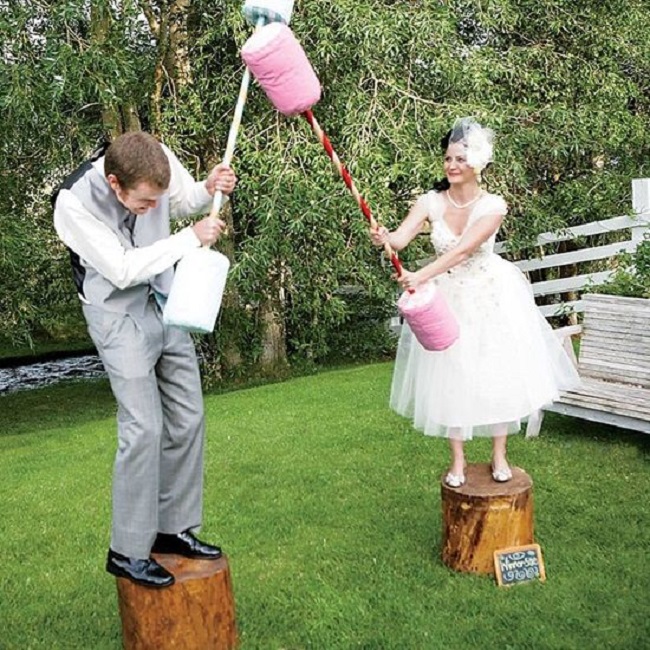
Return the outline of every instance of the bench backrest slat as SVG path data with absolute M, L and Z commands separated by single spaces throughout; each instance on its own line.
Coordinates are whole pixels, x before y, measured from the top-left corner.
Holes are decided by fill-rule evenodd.
M 595 285 L 604 283 L 613 275 L 615 266 L 607 261 L 614 259 L 622 253 L 633 253 L 646 233 L 650 232 L 650 208 L 646 195 L 650 196 L 650 179 L 634 179 L 633 186 L 635 215 L 614 217 L 609 219 L 587 223 L 557 232 L 540 233 L 535 243 L 535 256 L 515 261 L 522 272 L 527 273 L 557 268 L 554 279 L 541 279 L 531 283 L 535 298 L 546 297 L 554 303 L 541 306 L 542 313 L 547 318 L 573 312 L 581 312 L 585 309 L 579 294 Z M 623 241 L 614 242 L 608 241 L 601 244 L 593 241 L 576 250 L 560 253 L 545 254 L 545 246 L 564 241 L 577 240 L 581 238 L 614 233 Z M 495 252 L 504 253 L 508 251 L 507 242 L 500 242 L 495 245 Z M 600 262 L 595 269 L 578 265 L 592 262 Z M 572 266 L 567 277 L 563 277 L 562 268 Z
M 565 253 L 553 254 L 543 257 L 524 260 L 516 262 L 521 271 L 526 272 L 548 268 L 563 266 L 570 264 L 576 264 L 581 262 L 602 260 L 610 258 L 625 252 L 633 252 L 637 246 L 637 242 L 631 239 L 630 240 L 619 242 L 612 244 L 582 249 Z
M 643 299 L 594 294 L 585 294 L 583 298 L 584 308 L 583 332 L 579 360 L 580 373 L 584 377 L 591 377 L 621 383 L 639 385 L 650 389 L 650 301 Z

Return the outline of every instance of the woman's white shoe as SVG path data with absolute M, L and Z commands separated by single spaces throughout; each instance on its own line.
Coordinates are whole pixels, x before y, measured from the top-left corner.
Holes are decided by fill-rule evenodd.
M 506 482 L 512 479 L 512 472 L 509 466 L 505 468 L 496 470 L 492 467 L 492 477 L 494 481 L 499 482 Z
M 448 487 L 455 488 L 461 487 L 465 482 L 465 476 L 461 474 L 459 475 L 449 472 L 446 476 L 444 480 L 445 483 Z

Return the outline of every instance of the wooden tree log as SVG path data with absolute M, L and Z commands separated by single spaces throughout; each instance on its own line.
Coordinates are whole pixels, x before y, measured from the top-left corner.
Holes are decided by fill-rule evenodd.
M 230 650 L 237 645 L 234 604 L 229 566 L 225 556 L 217 560 L 196 560 L 173 555 L 156 555 L 154 558 L 175 576 L 176 582 L 171 587 L 154 589 L 138 585 L 124 578 L 117 578 L 117 585 L 119 608 L 122 623 L 123 647 L 128 650 Z
M 505 483 L 497 483 L 492 479 L 490 464 L 472 464 L 467 466 L 465 473 L 466 482 L 461 488 L 450 488 L 444 482 L 444 476 L 441 482 L 443 525 L 442 559 L 445 564 L 456 571 L 486 574 L 494 574 L 494 550 L 533 543 L 533 513 L 532 480 L 522 469 L 513 467 L 513 479 Z

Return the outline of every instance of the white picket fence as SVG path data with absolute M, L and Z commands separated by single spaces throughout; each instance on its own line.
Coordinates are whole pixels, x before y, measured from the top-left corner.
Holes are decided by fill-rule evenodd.
M 534 246 L 543 254 L 538 257 L 520 260 L 514 263 L 526 274 L 536 270 L 556 268 L 586 262 L 611 259 L 624 252 L 632 253 L 650 230 L 650 179 L 636 179 L 632 182 L 633 216 L 620 216 L 600 221 L 596 221 L 566 229 L 556 233 L 541 233 Z M 560 299 L 561 294 L 577 293 L 606 281 L 614 274 L 614 268 L 601 271 L 582 273 L 557 279 L 532 282 L 533 291 L 536 298 L 544 296 L 555 296 L 556 300 L 550 304 L 541 305 L 540 309 L 547 318 L 572 312 L 582 312 L 584 308 L 581 300 L 564 301 Z M 592 246 L 564 253 L 543 255 L 544 246 L 590 236 L 618 232 L 626 231 L 624 241 Z M 507 250 L 507 242 L 499 242 L 495 248 L 495 252 L 502 253 Z
M 596 221 L 566 229 L 556 233 L 542 233 L 537 239 L 535 246 L 543 254 L 539 257 L 520 260 L 514 263 L 525 273 L 541 269 L 558 268 L 569 265 L 574 265 L 586 262 L 611 259 L 624 252 L 632 253 L 650 230 L 650 179 L 636 179 L 632 181 L 633 215 L 614 217 L 606 220 Z M 560 296 L 569 292 L 579 294 L 584 290 L 607 281 L 615 272 L 613 268 L 601 271 L 582 273 L 557 279 L 532 282 L 533 291 L 536 298 L 544 296 L 555 296 L 556 300 L 550 304 L 541 305 L 540 309 L 547 318 L 558 315 L 574 312 L 582 312 L 584 308 L 582 300 L 561 301 Z M 544 246 L 562 241 L 567 241 L 590 236 L 613 233 L 620 231 L 627 231 L 623 241 L 592 246 L 564 253 L 543 255 Z M 507 249 L 507 242 L 500 242 L 495 248 L 495 252 L 502 253 Z

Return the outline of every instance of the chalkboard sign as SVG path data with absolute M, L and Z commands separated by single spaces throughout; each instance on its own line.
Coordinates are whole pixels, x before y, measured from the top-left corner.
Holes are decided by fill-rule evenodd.
M 546 578 L 540 547 L 537 543 L 515 547 L 501 549 L 494 552 L 495 573 L 499 586 L 509 586 L 538 579 L 543 582 Z

